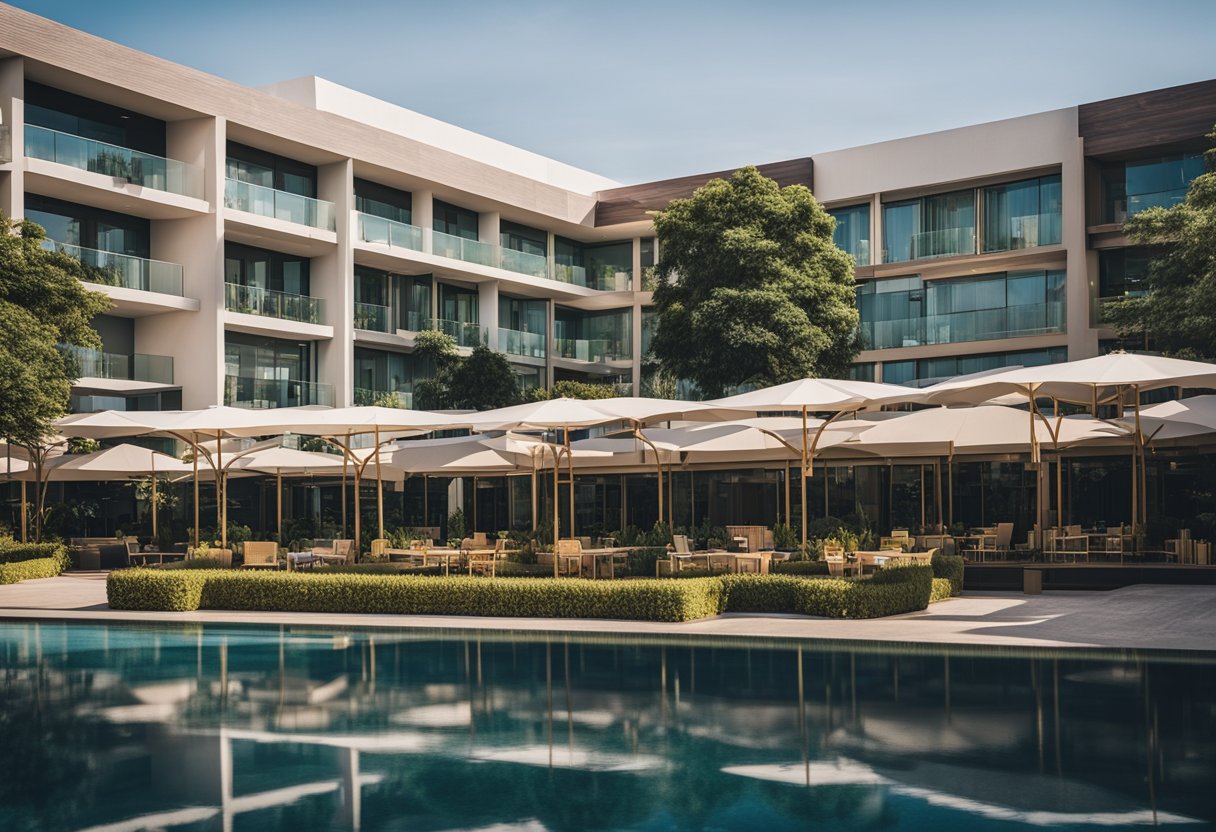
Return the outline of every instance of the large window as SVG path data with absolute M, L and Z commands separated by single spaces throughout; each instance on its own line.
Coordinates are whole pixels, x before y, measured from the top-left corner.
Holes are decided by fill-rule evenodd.
M 411 354 L 377 350 L 356 347 L 354 351 L 354 377 L 355 399 L 357 404 L 370 404 L 385 394 L 396 392 L 404 405 L 411 406 L 414 382 L 427 376 L 418 374 L 423 363 Z
M 557 278 L 573 284 L 606 291 L 625 291 L 631 288 L 633 253 L 633 244 L 631 240 L 593 244 L 586 244 L 559 236 L 555 240 L 555 265 Z
M 871 261 L 870 256 L 870 205 L 864 205 L 829 210 L 828 213 L 836 219 L 836 225 L 832 240 L 837 246 L 852 256 L 857 265 L 869 265 Z
M 972 189 L 924 197 L 883 206 L 884 242 L 884 263 L 975 253 L 975 193 Z
M 410 193 L 365 180 L 357 178 L 354 181 L 355 207 L 358 212 L 406 224 L 411 224 L 412 197 Z
M 1061 180 L 1059 174 L 984 188 L 983 249 L 985 253 L 1028 248 L 1039 246 L 1059 244 L 1061 240 Z
M 629 359 L 632 354 L 632 309 L 592 312 L 556 307 L 554 327 L 557 352 L 561 357 L 593 362 L 611 361 Z
M 304 296 L 308 296 L 310 287 L 309 273 L 310 259 L 228 242 L 225 246 L 225 283 L 251 288 Z
M 1151 207 L 1171 207 L 1183 201 L 1193 180 L 1204 173 L 1203 154 L 1198 152 L 1186 152 L 1151 158 L 1110 164 L 1104 167 L 1101 174 L 1103 212 L 1101 223 L 1121 223 L 1138 212 Z
M 1099 298 L 1116 298 L 1141 296 L 1147 293 L 1147 271 L 1149 256 L 1147 250 L 1140 248 L 1129 248 L 1101 251 L 1099 255 Z
M 165 125 L 163 121 L 36 83 L 28 80 L 25 85 L 25 122 L 31 125 L 160 156 L 165 156 Z
M 500 224 L 500 242 L 503 249 L 522 252 L 543 257 L 548 255 L 548 240 L 546 231 L 504 220 Z
M 965 342 L 1061 332 L 1065 325 L 1065 273 L 1061 270 L 1001 273 L 923 282 L 917 277 L 868 281 L 857 287 L 863 341 L 867 350 Z
M 225 348 L 226 376 L 270 381 L 301 381 L 308 382 L 313 380 L 312 345 L 308 342 L 300 342 L 255 336 L 236 332 L 225 332 Z
M 884 383 L 902 384 L 912 386 L 926 386 L 960 375 L 965 375 L 998 369 L 1025 366 L 1036 366 L 1067 361 L 1067 347 L 1052 347 L 1043 349 L 1012 352 L 943 357 L 914 360 L 891 361 L 882 363 L 882 379 Z
M 317 176 L 316 167 L 234 142 L 228 142 L 227 149 L 226 172 L 227 178 L 296 195 L 315 198 Z
M 48 238 L 57 242 L 85 248 L 140 257 L 149 257 L 150 237 L 150 224 L 148 220 L 31 194 L 26 196 L 25 217 L 46 229 Z
M 433 201 L 433 230 L 445 234 L 471 240 L 478 240 L 479 226 L 479 217 L 477 212 L 463 208 L 438 200 Z

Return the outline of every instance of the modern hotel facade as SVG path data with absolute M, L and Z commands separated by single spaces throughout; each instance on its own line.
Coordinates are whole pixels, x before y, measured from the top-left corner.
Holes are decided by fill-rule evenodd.
M 429 368 L 412 353 L 418 332 L 439 328 L 465 349 L 483 343 L 506 354 L 526 386 L 548 386 L 560 378 L 608 382 L 645 394 L 656 244 L 649 214 L 720 173 L 626 186 L 312 77 L 252 90 L 0 4 L 0 212 L 43 224 L 54 246 L 82 259 L 115 306 L 95 322 L 105 348 L 80 354 L 83 375 L 72 396 L 75 410 L 367 403 L 394 392 L 406 403 Z M 805 183 L 837 219 L 837 242 L 855 257 L 865 345 L 852 373 L 859 378 L 910 384 L 1002 366 L 1089 357 L 1120 343 L 1102 321 L 1103 304 L 1139 291 L 1144 256 L 1126 245 L 1121 222 L 1144 207 L 1179 202 L 1203 165 L 1204 134 L 1216 123 L 1216 80 L 761 166 L 780 183 Z

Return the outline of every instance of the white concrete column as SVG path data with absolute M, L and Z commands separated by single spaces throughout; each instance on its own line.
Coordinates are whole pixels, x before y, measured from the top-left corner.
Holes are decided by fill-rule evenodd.
M 196 409 L 223 403 L 225 366 L 224 359 L 224 232 L 222 212 L 217 209 L 222 200 L 226 151 L 226 124 L 222 118 L 200 117 L 167 124 L 167 147 L 171 156 L 203 167 L 204 197 L 214 209 L 209 214 L 173 220 L 156 221 L 152 224 L 151 257 L 183 265 L 183 294 L 200 302 L 199 312 L 186 311 L 152 315 L 139 319 L 136 328 L 136 348 L 138 352 L 173 356 L 175 382 L 182 387 L 182 407 Z
M 1062 195 L 1062 242 L 1067 252 L 1066 279 L 1066 323 L 1069 361 L 1096 356 L 1098 352 L 1097 331 L 1091 327 L 1090 310 L 1092 299 L 1091 284 L 1097 284 L 1096 271 L 1091 273 L 1090 264 L 1096 270 L 1096 257 L 1090 257 L 1087 248 L 1085 176 L 1083 139 L 1078 137 L 1063 158 L 1061 173 Z
M 428 190 L 422 191 L 415 190 L 411 194 L 411 222 L 422 229 L 423 252 L 430 254 L 433 250 L 432 232 L 433 228 L 433 192 Z
M 631 368 L 631 376 L 632 396 L 641 396 L 642 332 L 642 308 L 641 304 L 642 284 L 641 254 L 640 250 L 641 238 L 636 236 L 633 241 L 631 295 L 632 301 L 631 340 L 632 361 Z
M 24 144 L 24 58 L 12 57 L 0 61 L 0 125 L 8 129 L 11 163 L 0 163 L 0 212 L 10 219 L 21 219 L 24 215 L 24 164 L 22 159 Z
M 478 284 L 479 300 L 479 321 L 483 329 L 486 345 L 497 351 L 499 347 L 498 333 L 499 325 L 499 286 L 497 281 L 489 281 Z
M 338 247 L 324 255 L 312 259 L 310 267 L 310 291 L 312 296 L 322 298 L 324 305 L 323 322 L 333 327 L 334 335 L 332 340 L 317 342 L 318 381 L 333 386 L 335 406 L 349 406 L 353 401 L 353 323 L 354 307 L 352 213 L 354 208 L 353 187 L 353 162 L 349 159 L 318 167 L 318 196 L 335 204 Z
M 494 265 L 500 266 L 500 237 L 501 217 L 500 212 L 479 212 L 478 219 L 478 237 L 479 241 L 495 247 L 495 255 Z

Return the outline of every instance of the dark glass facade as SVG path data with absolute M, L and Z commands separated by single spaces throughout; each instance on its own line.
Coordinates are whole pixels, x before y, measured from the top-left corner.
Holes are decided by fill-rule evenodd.
M 146 258 L 150 256 L 150 220 L 28 193 L 25 199 L 25 217 L 46 229 L 48 238 L 57 242 L 97 250 Z
M 317 172 L 315 167 L 295 160 L 230 141 L 227 146 L 226 178 L 314 199 L 317 194 Z
M 355 208 L 358 212 L 406 224 L 411 224 L 412 208 L 412 195 L 408 192 L 355 177 L 354 182 Z
M 833 243 L 853 257 L 856 265 L 870 265 L 870 204 L 832 209 L 827 212 L 836 219 L 836 225 L 833 235 Z

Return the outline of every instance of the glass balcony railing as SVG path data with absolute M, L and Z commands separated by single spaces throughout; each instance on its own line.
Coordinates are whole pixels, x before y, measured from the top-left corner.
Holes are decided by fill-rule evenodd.
M 942 257 L 975 253 L 975 227 L 950 228 L 913 234 L 910 243 L 911 259 L 921 259 Z
M 293 379 L 258 378 L 236 375 L 225 375 L 224 404 L 231 406 L 254 408 L 273 408 L 311 405 L 334 406 L 334 399 L 332 385 Z
M 862 322 L 861 326 L 864 348 L 870 350 L 991 340 L 1064 332 L 1065 323 L 1065 303 L 1060 300 L 1046 303 L 891 320 Z
M 500 267 L 507 270 L 546 279 L 549 277 L 549 260 L 546 256 L 529 253 L 506 248 L 499 248 L 500 262 Z
M 629 346 L 623 342 L 611 339 L 560 339 L 556 339 L 557 355 L 564 358 L 582 361 L 599 363 L 613 361 L 626 360 L 630 358 L 631 350 Z
M 871 265 L 870 243 L 868 239 L 857 240 L 848 252 L 852 257 L 856 266 L 867 266 Z
M 440 319 L 435 322 L 439 330 L 452 337 L 456 342 L 458 346 L 471 348 L 481 346 L 485 343 L 485 330 L 480 324 L 473 322 L 452 321 Z
M 375 243 L 421 251 L 423 247 L 423 229 L 420 227 L 365 213 L 358 213 L 358 222 L 360 239 L 366 242 Z
M 228 178 L 225 187 L 224 204 L 227 208 L 283 220 L 324 230 L 334 231 L 336 227 L 333 203 L 234 179 Z
M 488 243 L 447 234 L 442 232 L 432 231 L 432 253 L 436 255 L 492 267 L 499 266 L 498 246 Z
M 625 270 L 615 266 L 603 265 L 597 268 L 589 268 L 566 264 L 556 264 L 554 268 L 554 280 L 601 291 L 628 291 L 632 285 L 632 269 Z
M 508 354 L 538 358 L 544 358 L 546 354 L 546 336 L 542 333 L 533 333 L 499 328 L 498 333 L 498 351 Z
M 355 302 L 354 307 L 354 328 L 364 330 L 385 333 L 393 332 L 390 322 L 392 310 L 388 307 L 375 304 Z
M 1003 221 L 996 229 L 987 224 L 983 244 L 984 252 L 994 252 L 1016 250 L 1059 244 L 1061 240 L 1061 214 L 1057 212 L 1009 217 L 1007 226 Z
M 46 250 L 60 251 L 84 263 L 87 282 L 160 293 L 181 297 L 183 293 L 183 267 L 178 264 L 93 249 L 45 239 L 43 246 Z
M 414 310 L 406 310 L 400 313 L 398 323 L 398 328 L 408 331 L 417 332 L 428 330 L 432 328 L 432 321 L 430 315 Z
M 135 381 L 170 385 L 174 383 L 173 357 L 135 353 L 131 355 L 109 353 L 99 350 L 67 345 L 59 348 L 74 361 L 76 375 L 81 378 L 98 378 Z
M 413 392 L 408 390 L 394 390 L 390 391 L 356 387 L 354 391 L 354 404 L 360 406 L 374 405 L 378 403 L 382 406 L 396 406 L 408 409 L 413 409 Z
M 24 151 L 27 157 L 40 159 L 128 181 L 138 186 L 203 199 L 202 170 L 198 166 L 26 123 Z
M 11 137 L 11 130 L 8 124 L 0 124 L 0 163 L 12 162 Z
M 225 308 L 230 311 L 299 322 L 318 324 L 322 323 L 323 315 L 322 299 L 231 283 L 225 283 Z

